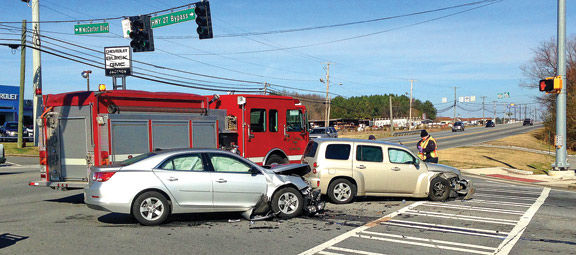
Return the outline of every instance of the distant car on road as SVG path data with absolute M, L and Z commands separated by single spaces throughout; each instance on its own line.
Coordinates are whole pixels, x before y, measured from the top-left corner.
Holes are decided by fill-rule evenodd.
M 459 121 L 455 122 L 452 128 L 452 132 L 463 131 L 464 131 L 464 123 Z
M 337 130 L 333 127 L 327 127 L 329 128 L 323 127 L 317 127 L 319 128 L 314 128 L 310 131 L 309 136 L 311 139 L 318 138 L 338 138 L 338 134 Z
M 143 154 L 126 160 L 116 165 L 105 167 L 92 167 L 88 186 L 84 190 L 85 203 L 92 209 L 131 214 L 143 225 L 157 225 L 162 223 L 173 213 L 220 212 L 242 212 L 243 216 L 249 219 L 260 219 L 275 216 L 282 218 L 290 218 L 298 216 L 304 211 L 312 214 L 323 209 L 324 204 L 320 200 L 319 192 L 313 192 L 301 176 L 310 171 L 309 166 L 301 164 L 284 165 L 269 169 L 259 166 L 248 160 L 230 152 L 213 149 L 177 149 Z
M 495 122 L 491 121 L 493 120 L 488 120 L 486 123 L 485 127 L 487 128 L 490 127 L 495 127 Z
M 525 119 L 523 122 L 523 126 L 527 126 L 528 125 L 532 126 L 533 124 L 533 120 L 531 119 Z
M 474 189 L 469 181 L 465 180 L 458 169 L 442 165 L 423 162 L 406 147 L 398 144 L 380 141 L 357 139 L 325 139 L 321 138 L 310 141 L 307 146 L 302 162 L 309 165 L 313 170 L 304 176 L 314 189 L 318 189 L 334 203 L 340 204 L 352 202 L 355 196 L 382 196 L 428 198 L 434 201 L 446 200 L 450 195 L 458 195 L 467 198 L 474 194 Z
M 17 137 L 18 135 L 18 122 L 16 121 L 6 121 L 0 128 L 0 136 L 7 137 Z M 28 131 L 23 126 L 23 137 L 27 137 L 28 135 Z

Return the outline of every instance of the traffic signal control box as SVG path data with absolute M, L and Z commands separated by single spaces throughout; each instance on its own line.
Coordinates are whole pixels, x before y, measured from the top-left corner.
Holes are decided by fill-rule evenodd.
M 129 37 L 133 40 L 129 43 L 134 52 L 143 52 L 154 51 L 153 31 L 151 25 L 151 19 L 150 15 L 142 15 L 130 17 L 130 30 Z
M 546 79 L 540 80 L 539 86 L 539 90 L 548 93 L 560 93 L 560 92 L 562 88 L 562 78 L 561 76 L 558 76 L 554 77 L 547 77 Z

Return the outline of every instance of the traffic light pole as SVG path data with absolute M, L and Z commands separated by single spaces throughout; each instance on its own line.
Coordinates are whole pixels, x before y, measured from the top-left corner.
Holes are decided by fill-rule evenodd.
M 567 170 L 569 166 L 566 159 L 567 155 L 566 144 L 566 93 L 567 89 L 566 76 L 565 36 L 566 30 L 565 23 L 566 25 L 566 0 L 558 0 L 558 12 L 557 51 L 558 61 L 557 76 L 560 76 L 562 80 L 562 88 L 560 92 L 557 96 L 556 104 L 556 137 L 555 141 L 556 153 L 556 159 L 553 166 L 554 170 Z

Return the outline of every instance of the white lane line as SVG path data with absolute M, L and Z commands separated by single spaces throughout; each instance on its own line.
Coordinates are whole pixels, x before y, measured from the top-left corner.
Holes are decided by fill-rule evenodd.
M 358 254 L 367 255 L 385 255 L 387 254 L 380 253 L 370 252 L 358 250 L 352 249 L 343 248 L 334 246 L 328 248 L 326 249 L 333 250 L 341 251 L 345 252 Z
M 372 235 L 389 237 L 403 239 L 418 241 L 421 241 L 433 243 L 443 244 L 459 246 L 474 248 L 493 251 L 497 248 L 495 247 L 490 247 L 481 245 L 477 245 L 464 243 L 445 241 L 433 239 L 425 238 L 421 238 L 402 235 L 390 234 L 368 231 L 364 231 L 359 234 L 365 234 Z
M 486 200 L 476 199 L 470 199 L 472 200 L 468 200 L 464 203 L 477 203 L 490 204 L 507 206 L 524 207 L 529 207 L 532 205 L 529 203 L 519 203 L 513 202 L 495 201 Z
M 450 246 L 441 245 L 410 241 L 394 239 L 379 237 L 371 236 L 367 235 L 363 235 L 358 234 L 356 237 L 373 240 L 385 241 L 399 243 L 414 245 L 419 246 L 429 247 L 438 249 L 451 250 L 460 251 L 470 253 L 480 254 L 487 255 L 494 254 L 491 252 L 482 251 L 471 249 L 454 247 Z
M 408 210 L 407 213 L 416 213 L 429 214 L 446 216 L 450 216 L 460 218 L 478 219 L 482 219 L 495 221 L 499 221 L 512 223 L 516 223 L 519 221 L 515 220 L 503 219 L 496 218 L 492 218 L 480 216 L 476 216 L 460 214 L 456 214 L 444 213 L 428 211 L 418 210 Z
M 488 189 L 482 188 L 478 189 L 477 187 L 476 191 L 487 192 L 493 192 L 509 194 L 519 194 L 536 195 L 540 195 L 542 190 L 541 188 L 537 190 L 525 190 L 527 191 L 519 190 L 515 190 L 507 189 L 509 190 L 493 189 Z
M 318 254 L 325 255 L 343 255 L 345 254 L 330 252 L 325 251 L 322 251 L 318 252 Z
M 496 251 L 495 255 L 505 255 L 509 253 L 521 236 L 533 217 L 541 206 L 544 203 L 550 192 L 550 188 L 544 188 L 540 196 L 536 201 L 526 212 L 520 219 L 518 223 L 512 230 L 508 235 L 504 241 L 500 244 Z
M 416 207 L 420 205 L 426 201 L 418 201 L 408 206 L 404 207 L 381 218 L 377 220 L 364 225 L 349 231 L 336 237 L 321 244 L 299 254 L 300 255 L 309 255 L 314 254 L 321 251 L 342 241 L 348 238 L 356 235 L 360 232 L 372 227 L 380 222 L 388 220 L 406 211 Z
M 503 234 L 502 236 L 490 234 L 479 233 L 463 231 L 447 229 L 445 228 L 440 228 L 429 226 L 410 225 L 406 224 L 401 224 L 389 222 L 384 222 L 382 223 L 383 225 L 392 226 L 403 227 L 408 228 L 423 229 L 427 231 L 433 231 L 449 233 L 462 234 L 469 235 L 486 237 L 502 239 L 506 237 Z
M 476 183 L 474 183 L 474 186 L 481 189 L 488 188 L 501 189 L 521 191 L 525 190 L 528 191 L 533 191 L 542 190 L 543 187 L 522 186 L 516 185 L 476 185 Z
M 538 198 L 536 197 L 530 197 L 512 196 L 497 195 L 491 194 L 475 193 L 474 196 L 501 199 L 521 200 L 525 200 L 528 201 L 533 202 Z M 500 200 L 496 200 L 494 201 L 498 201 Z
M 484 207 L 462 206 L 455 205 L 449 206 L 441 204 L 434 204 L 426 203 L 428 204 L 424 204 L 421 206 L 432 207 L 443 208 L 447 209 L 462 210 L 475 211 L 484 212 L 488 212 L 504 214 L 523 215 L 524 212 L 520 211 L 513 211 L 501 209 L 489 208 Z
M 22 165 L 6 161 L 4 164 L 6 164 L 6 167 L 22 167 Z M 10 165 L 7 165 L 8 164 Z
M 414 224 L 421 225 L 438 227 L 456 229 L 462 230 L 469 231 L 483 232 L 491 234 L 499 234 L 506 235 L 510 233 L 506 232 L 497 230 L 492 230 L 473 228 L 456 226 L 446 225 L 437 224 L 429 223 L 418 222 L 399 220 L 389 220 L 391 221 L 386 221 L 389 222 L 399 223 Z
M 422 216 L 440 218 L 444 218 L 454 220 L 472 221 L 477 222 L 492 223 L 494 224 L 511 225 L 513 226 L 517 224 L 515 223 L 506 222 L 489 220 L 479 219 L 469 218 L 465 218 L 460 215 L 448 216 L 442 215 L 438 215 L 426 213 L 408 212 L 404 214 L 407 214 L 419 216 Z M 458 218 L 454 217 L 458 216 Z

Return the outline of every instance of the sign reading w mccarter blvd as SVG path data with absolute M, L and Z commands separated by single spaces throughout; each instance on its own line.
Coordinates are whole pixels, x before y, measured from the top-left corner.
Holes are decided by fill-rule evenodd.
M 170 25 L 183 22 L 190 21 L 195 19 L 195 15 L 194 8 L 190 8 L 192 9 L 188 9 L 171 13 L 154 17 L 151 18 L 151 28 L 155 28 L 163 26 Z
M 97 23 L 95 24 L 84 24 L 74 25 L 74 33 L 77 34 L 84 34 L 105 33 L 109 33 L 109 23 Z
M 132 68 L 131 63 L 132 52 L 130 46 L 122 46 L 118 47 L 104 47 L 105 57 L 105 76 L 126 76 L 131 75 Z

